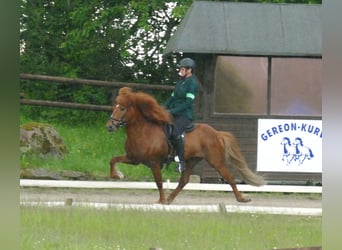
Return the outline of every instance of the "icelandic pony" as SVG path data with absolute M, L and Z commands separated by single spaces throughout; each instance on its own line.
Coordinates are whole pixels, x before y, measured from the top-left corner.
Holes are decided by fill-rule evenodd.
M 189 181 L 189 177 L 194 166 L 204 158 L 231 186 L 237 201 L 242 202 L 249 202 L 251 198 L 240 193 L 237 188 L 234 178 L 226 167 L 230 162 L 245 181 L 245 182 L 255 186 L 260 186 L 265 184 L 264 179 L 250 170 L 247 165 L 234 136 L 228 132 L 218 131 L 206 124 L 195 124 L 195 129 L 185 134 L 185 150 L 186 170 L 182 172 L 178 185 L 174 191 L 166 198 L 164 193 L 161 169 L 162 164 L 168 161 L 170 150 L 167 136 L 164 129 L 167 124 L 172 124 L 172 119 L 167 111 L 161 106 L 157 102 L 153 97 L 145 93 L 139 92 L 133 92 L 129 87 L 123 87 L 119 91 L 111 116 L 106 125 L 109 132 L 113 132 L 123 125 L 126 127 L 127 139 L 125 145 L 126 155 L 118 156 L 113 157 L 110 162 L 110 174 L 111 178 L 121 178 L 114 165 L 119 162 L 129 164 L 136 165 L 141 163 L 149 167 L 153 174 L 159 193 L 159 198 L 158 203 L 165 204 L 170 204 Z
M 299 164 L 303 164 L 304 160 L 307 159 L 309 160 L 314 157 L 313 153 L 311 149 L 305 146 L 304 146 L 303 142 L 301 138 L 297 137 L 294 142 L 295 147 L 296 151 L 296 156 L 299 161 Z
M 297 159 L 295 146 L 291 144 L 291 142 L 289 138 L 288 137 L 284 137 L 281 142 L 281 145 L 283 145 L 283 152 L 282 161 L 286 161 L 286 165 L 288 165 L 294 160 L 296 161 Z

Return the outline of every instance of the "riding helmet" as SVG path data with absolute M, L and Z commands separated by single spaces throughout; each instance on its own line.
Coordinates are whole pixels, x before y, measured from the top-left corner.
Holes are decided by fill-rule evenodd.
M 182 67 L 195 69 L 193 68 L 195 68 L 195 63 L 193 59 L 189 58 L 184 58 L 180 60 L 177 66 L 180 68 Z

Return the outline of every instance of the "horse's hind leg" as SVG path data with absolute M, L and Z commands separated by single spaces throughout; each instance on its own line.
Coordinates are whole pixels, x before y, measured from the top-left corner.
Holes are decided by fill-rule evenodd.
M 195 165 L 203 159 L 199 158 L 193 158 L 186 161 L 186 168 L 182 173 L 177 186 L 175 190 L 172 191 L 172 192 L 166 200 L 167 204 L 171 204 L 176 197 L 179 193 L 184 188 L 186 184 L 188 184 L 191 172 Z
M 171 204 L 175 198 L 179 193 L 185 186 L 189 181 L 189 178 L 193 168 L 197 163 L 201 161 L 201 159 L 199 158 L 192 158 L 194 159 L 187 160 L 186 163 L 186 170 L 181 173 L 181 176 L 178 184 L 175 190 L 168 196 L 167 200 L 167 204 Z
M 192 169 L 190 168 L 188 168 L 189 167 L 187 163 L 187 165 L 187 169 L 181 173 L 181 176 L 178 184 L 175 190 L 168 196 L 167 200 L 167 204 L 171 204 L 175 198 L 184 187 L 189 181 L 189 179 Z
M 220 173 L 220 174 L 230 185 L 238 202 L 248 202 L 252 200 L 247 196 L 240 193 L 237 188 L 236 183 L 233 176 L 229 173 L 228 169 L 224 166 L 220 167 L 215 169 Z

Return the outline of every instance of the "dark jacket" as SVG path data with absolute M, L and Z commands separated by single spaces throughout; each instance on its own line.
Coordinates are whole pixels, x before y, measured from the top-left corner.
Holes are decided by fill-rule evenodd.
M 193 103 L 197 94 L 198 88 L 198 84 L 194 76 L 188 78 L 182 79 L 176 83 L 175 88 L 171 95 L 165 103 L 164 105 L 174 117 L 179 116 L 183 116 L 187 117 L 190 121 L 195 119 L 193 108 Z

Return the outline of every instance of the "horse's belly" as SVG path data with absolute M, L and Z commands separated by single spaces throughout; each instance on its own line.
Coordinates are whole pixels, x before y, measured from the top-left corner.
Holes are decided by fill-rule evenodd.
M 136 160 L 140 162 L 153 161 L 160 160 L 168 157 L 168 147 L 166 143 L 162 144 L 151 141 L 147 141 L 144 143 L 128 143 L 126 146 L 126 153 L 128 157 Z

